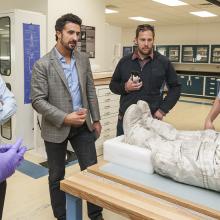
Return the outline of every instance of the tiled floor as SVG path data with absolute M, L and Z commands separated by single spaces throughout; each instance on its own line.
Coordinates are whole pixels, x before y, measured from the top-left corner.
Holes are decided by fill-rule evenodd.
M 49 198 L 48 186 L 47 181 L 47 176 L 42 177 L 38 179 L 34 179 L 19 172 L 16 172 L 12 177 L 8 179 L 8 186 L 3 218 L 3 220 L 51 220 L 55 219 L 52 213 Z M 212 105 L 181 102 L 178 102 L 174 109 L 166 116 L 165 121 L 166 121 L 172 124 L 177 128 L 183 130 L 199 130 L 203 129 L 204 120 L 210 109 Z M 34 153 L 30 151 L 26 153 L 25 158 L 26 159 L 35 163 L 42 162 L 44 159 L 40 157 L 33 154 Z M 106 220 L 124 220 L 125 218 L 110 212 L 104 209 L 104 216 Z M 74 165 L 66 168 L 66 176 L 72 175 L 79 170 L 78 165 Z M 187 100 L 193 102 L 202 102 L 211 103 L 211 100 L 203 100 L 188 98 L 183 97 L 182 100 Z M 215 121 L 216 130 L 220 131 L 220 117 Z M 84 211 L 84 220 L 87 220 L 86 211 Z

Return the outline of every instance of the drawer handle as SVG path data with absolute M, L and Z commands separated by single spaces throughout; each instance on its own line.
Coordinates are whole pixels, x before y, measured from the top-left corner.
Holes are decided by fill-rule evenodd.
M 215 83 L 210 83 L 211 85 L 215 85 Z
M 109 125 L 111 123 L 109 122 L 105 122 L 104 125 L 105 126 Z
M 214 95 L 214 92 L 211 92 L 208 94 L 213 95 Z
M 106 116 L 110 115 L 110 112 L 107 112 L 103 115 Z
M 104 100 L 106 102 L 108 102 L 112 99 L 109 98 Z
M 104 109 L 106 109 L 110 108 L 110 106 L 104 106 Z
M 102 137 L 107 138 L 111 135 L 105 135 Z
M 211 87 L 208 89 L 213 90 L 216 88 Z

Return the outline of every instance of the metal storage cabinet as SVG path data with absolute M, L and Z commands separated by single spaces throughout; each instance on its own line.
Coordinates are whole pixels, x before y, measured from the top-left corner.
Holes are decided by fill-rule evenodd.
M 204 77 L 202 76 L 192 75 L 194 76 L 189 76 L 189 93 L 195 95 L 203 96 L 203 91 Z
M 181 84 L 181 93 L 183 94 L 188 93 L 188 82 L 189 76 L 188 75 L 178 74 L 178 80 Z
M 119 104 L 119 100 L 120 96 L 112 93 L 109 88 L 109 85 L 99 85 L 101 86 L 96 86 L 96 91 L 99 103 L 101 118 L 102 131 L 100 136 L 98 140 L 96 141 L 96 145 L 97 155 L 99 155 L 103 154 L 103 142 L 108 139 L 112 138 L 116 136 L 116 127 L 118 118 Z
M 205 78 L 205 96 L 210 97 L 215 97 L 217 95 L 218 85 L 217 79 L 220 79 L 217 77 L 212 76 L 208 76 L 206 77 Z
M 187 75 L 182 74 L 178 75 L 179 82 L 181 83 L 181 93 L 187 95 L 195 95 L 202 96 L 203 94 L 203 90 L 204 78 L 203 76 L 191 75 Z
M 180 60 L 180 46 L 178 45 L 158 45 L 157 47 L 156 45 L 156 50 L 163 55 L 167 57 L 168 57 L 171 62 L 179 62 Z
M 211 58 L 210 62 L 213 63 L 220 63 L 220 45 L 211 45 Z
M 209 45 L 182 45 L 182 57 L 181 61 L 184 63 L 208 63 L 209 61 Z
M 180 60 L 180 46 L 178 45 L 172 45 L 168 47 L 168 57 L 171 62 L 179 62 Z

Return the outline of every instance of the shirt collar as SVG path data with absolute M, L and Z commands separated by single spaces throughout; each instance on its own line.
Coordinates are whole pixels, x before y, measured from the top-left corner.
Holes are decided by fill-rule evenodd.
M 137 50 L 135 50 L 132 56 L 132 60 L 133 60 L 137 59 L 142 60 L 140 56 L 139 55 Z M 153 49 L 151 53 L 148 57 L 144 58 L 147 59 L 149 59 L 149 56 L 152 60 L 154 56 Z
M 60 61 L 65 60 L 64 56 L 60 53 L 56 47 L 55 48 L 56 54 L 58 58 Z M 71 58 L 74 59 L 74 54 L 72 51 L 72 55 Z

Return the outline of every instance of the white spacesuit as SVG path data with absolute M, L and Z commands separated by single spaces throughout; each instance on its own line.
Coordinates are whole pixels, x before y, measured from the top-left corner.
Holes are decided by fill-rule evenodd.
M 179 182 L 219 191 L 220 191 L 220 133 L 213 130 L 197 131 L 178 131 L 171 125 L 162 121 L 152 118 L 148 104 L 143 101 L 138 101 L 138 103 L 130 106 L 125 113 L 123 121 L 123 125 L 125 136 L 125 142 L 134 145 L 150 149 L 152 153 L 152 162 L 155 172 L 162 175 L 167 176 Z

